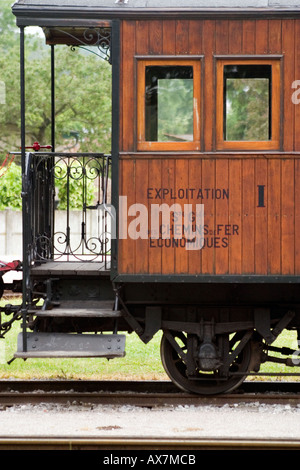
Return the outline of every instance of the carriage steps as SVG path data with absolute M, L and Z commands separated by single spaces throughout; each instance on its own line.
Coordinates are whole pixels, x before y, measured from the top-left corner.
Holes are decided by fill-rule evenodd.
M 81 317 L 116 318 L 122 315 L 120 310 L 114 310 L 114 301 L 110 300 L 92 301 L 79 301 L 73 302 L 75 301 L 64 301 L 63 303 L 56 305 L 50 303 L 47 307 L 46 303 L 41 309 L 29 309 L 28 313 L 40 317 Z
M 18 337 L 18 346 L 14 358 L 34 358 L 95 357 L 111 359 L 112 358 L 125 356 L 125 335 L 119 334 L 90 334 L 84 333 L 26 332 L 26 334 L 20 333 Z M 110 301 L 101 301 L 87 304 L 87 302 L 68 305 L 68 303 L 58 307 L 54 307 L 50 309 L 33 310 L 28 312 L 39 317 L 87 317 L 116 319 L 122 315 L 121 311 L 113 309 L 114 302 Z

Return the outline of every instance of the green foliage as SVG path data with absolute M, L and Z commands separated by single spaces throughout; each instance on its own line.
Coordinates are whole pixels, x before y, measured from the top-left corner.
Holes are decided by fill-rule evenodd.
M 82 168 L 79 162 L 74 161 L 72 165 L 72 173 L 70 177 L 68 177 L 69 191 L 69 209 L 82 209 L 83 205 L 83 196 L 85 193 L 85 200 L 88 205 L 93 204 L 94 200 L 94 193 L 95 189 L 94 185 L 94 181 L 87 178 L 83 178 Z M 58 201 L 58 209 L 61 210 L 67 209 L 67 200 L 68 196 L 67 183 L 67 177 L 65 173 L 65 167 L 62 163 L 57 165 L 56 166 L 56 172 L 55 186 L 57 191 Z
M 73 50 L 65 45 L 55 46 L 56 144 L 56 151 L 101 152 L 110 154 L 111 148 L 111 66 L 94 54 L 78 49 Z M 8 151 L 19 151 L 20 143 L 20 100 L 19 31 L 15 24 L 15 18 L 11 12 L 11 0 L 1 0 L 0 23 L 0 83 L 1 87 L 0 114 L 0 165 Z M 50 48 L 45 45 L 45 39 L 25 28 L 26 118 L 26 145 L 30 146 L 34 141 L 38 141 L 41 145 L 50 144 L 51 136 L 51 104 L 50 93 L 51 87 Z M 14 164 L 0 181 L 0 211 L 7 207 L 17 209 L 21 207 L 21 169 Z M 82 181 L 71 181 L 71 200 L 72 208 L 77 208 L 81 203 Z M 65 208 L 66 192 L 65 182 L 57 181 L 58 193 L 60 200 L 59 209 Z M 93 186 L 92 182 L 87 189 L 89 196 L 88 201 L 92 201 Z M 5 89 L 4 99 L 2 93 Z
M 111 83 L 110 76 L 111 72 L 110 65 L 103 61 L 98 57 L 92 54 L 84 54 L 79 50 L 74 51 L 64 46 L 57 46 L 55 54 L 56 71 L 56 149 L 73 149 L 85 152 L 101 151 L 105 153 L 110 151 L 111 115 Z M 40 50 L 38 58 L 34 55 L 26 67 L 28 77 L 26 83 L 28 90 L 26 94 L 26 121 L 27 129 L 32 138 L 43 144 L 50 142 L 50 120 L 51 112 L 49 62 L 49 51 Z M 76 142 L 72 136 L 76 136 Z
M 166 141 L 173 140 L 172 136 L 190 136 L 192 140 L 193 130 L 193 79 L 165 79 L 163 80 L 159 80 L 158 99 L 158 141 Z
M 130 379 L 135 380 L 168 380 L 163 368 L 160 357 L 160 350 L 161 332 L 158 332 L 149 343 L 144 344 L 135 333 L 131 334 L 126 333 L 126 356 L 123 358 L 118 358 L 108 361 L 104 358 L 90 358 L 32 359 L 25 361 L 18 359 L 7 365 L 7 361 L 11 360 L 17 348 L 17 336 L 21 331 L 21 323 L 18 321 L 13 324 L 12 329 L 8 332 L 4 339 L 0 339 L 0 379 L 14 378 L 27 379 L 25 378 L 48 379 L 57 379 L 62 378 L 73 379 L 122 380 Z M 10 303 L 19 304 L 22 299 L 8 299 Z M 2 307 L 9 302 L 3 298 L 0 303 Z M 10 317 L 6 319 L 8 321 Z
M 269 139 L 269 89 L 268 80 L 264 79 L 255 79 L 227 79 L 227 92 L 226 96 L 227 102 L 226 127 L 226 139 L 230 141 L 263 141 Z
M 64 45 L 55 46 L 56 109 L 56 149 L 60 151 L 71 149 L 76 151 L 109 153 L 111 149 L 111 66 L 92 53 L 76 49 L 75 51 Z M 19 150 L 20 144 L 20 93 L 19 50 L 19 32 L 15 25 L 15 19 L 11 12 L 11 0 L 1 0 L 0 25 L 0 82 L 5 85 L 6 95 L 4 104 L 0 104 L 0 125 L 1 129 L 0 144 L 0 164 L 7 151 Z M 31 145 L 36 140 L 43 145 L 50 143 L 51 124 L 50 75 L 50 47 L 45 45 L 45 39 L 25 28 L 26 118 L 26 145 Z
M 21 193 L 22 187 L 21 168 L 13 162 L 8 170 L 0 179 L 0 210 L 4 210 L 5 208 L 16 209 L 21 209 L 22 205 Z
M 4 174 L 2 171 L 3 175 L 0 180 L 0 210 L 4 210 L 7 208 L 19 210 L 22 208 L 22 201 L 21 197 L 22 185 L 21 167 L 13 162 Z M 69 188 L 70 194 L 69 209 L 82 209 L 82 202 L 83 192 L 85 192 L 87 204 L 92 204 L 94 201 L 94 193 L 95 189 L 93 180 L 86 179 L 81 178 L 69 178 Z M 57 178 L 55 181 L 55 185 L 57 190 L 58 202 L 58 209 L 63 210 L 67 208 L 67 191 L 66 178 L 62 179 Z M 73 165 L 73 170 L 77 168 L 80 169 L 79 163 Z

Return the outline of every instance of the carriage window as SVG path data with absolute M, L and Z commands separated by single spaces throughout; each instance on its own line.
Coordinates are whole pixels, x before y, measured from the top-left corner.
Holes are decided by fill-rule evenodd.
M 145 128 L 147 141 L 193 141 L 193 67 L 189 66 L 147 66 L 145 73 Z
M 142 150 L 153 149 L 161 150 L 168 149 L 198 149 L 200 138 L 199 111 L 200 101 L 200 61 L 167 61 L 157 60 L 149 61 L 141 60 L 138 65 L 138 149 Z
M 254 66 L 250 65 L 226 65 L 224 68 L 224 94 L 223 98 L 224 130 L 224 140 L 234 141 L 236 140 L 257 141 L 271 140 L 271 123 L 270 119 L 271 115 L 271 65 Z
M 219 149 L 252 148 L 258 149 L 279 148 L 279 117 L 280 113 L 279 104 L 279 61 L 275 60 L 268 63 L 262 62 L 241 63 L 226 61 L 219 61 L 217 69 L 217 145 Z

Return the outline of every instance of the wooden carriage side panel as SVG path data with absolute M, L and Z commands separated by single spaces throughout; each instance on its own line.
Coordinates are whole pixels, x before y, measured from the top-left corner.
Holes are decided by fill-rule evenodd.
M 300 102 L 299 98 L 300 96 L 297 90 L 300 88 L 299 83 L 297 85 L 297 80 L 300 80 L 300 47 L 298 46 L 300 43 L 300 21 L 295 21 L 295 49 L 294 53 L 295 61 L 295 69 L 294 80 L 291 85 L 291 89 L 290 91 L 292 95 L 291 100 L 294 106 L 295 119 L 294 138 L 294 150 L 299 152 L 300 148 L 300 134 L 299 130 L 300 122 Z
M 232 19 L 229 23 L 228 37 L 229 49 L 231 54 L 241 54 L 243 51 L 243 27 L 242 20 L 238 20 L 232 21 Z
M 190 204 L 189 203 L 188 195 L 186 190 L 190 187 L 189 179 L 188 164 L 188 160 L 185 158 L 179 158 L 175 161 L 176 166 L 175 179 L 175 191 L 176 199 L 174 200 L 176 204 L 180 205 L 182 213 L 184 213 L 184 205 Z M 185 274 L 189 272 L 188 255 L 189 252 L 186 248 L 186 243 L 189 233 L 185 231 L 184 227 L 181 227 L 182 239 L 178 238 L 176 241 L 178 245 L 175 250 L 175 272 L 178 274 Z M 176 211 L 176 231 L 182 225 L 184 224 L 184 218 L 178 220 L 178 211 Z M 179 215 L 180 217 L 180 210 Z
M 292 101 L 292 84 L 295 79 L 295 63 L 294 48 L 295 20 L 282 20 L 282 52 L 284 55 L 284 72 L 282 92 L 283 92 L 283 115 L 284 119 L 282 124 L 283 128 L 282 130 L 283 138 L 283 151 L 290 151 L 294 150 L 294 137 L 295 115 L 295 106 Z
M 134 115 L 133 111 L 135 108 L 134 72 L 134 59 L 136 43 L 136 22 L 132 21 L 127 21 L 122 23 L 122 32 L 121 49 L 122 53 L 121 58 L 121 99 L 120 104 L 122 112 L 121 111 L 122 116 L 121 120 L 122 124 L 122 139 L 120 143 L 120 149 L 126 151 L 134 149 L 134 139 L 135 135 L 134 128 Z
M 163 38 L 162 51 L 163 55 L 175 55 L 176 48 L 176 44 L 174 40 L 174 39 L 176 35 L 176 21 L 174 20 L 165 20 L 162 25 L 163 29 Z
M 136 53 L 139 54 L 147 54 L 149 50 L 149 22 L 145 20 L 141 20 L 136 22 L 136 35 L 135 33 L 136 41 Z
M 280 200 L 281 196 L 281 162 L 277 159 L 268 160 L 268 173 L 267 184 L 268 188 L 267 211 L 268 220 L 267 223 L 267 232 L 268 236 L 267 238 L 268 244 L 266 248 L 268 253 L 268 274 L 279 274 L 281 271 L 281 208 Z
M 151 215 L 151 205 L 157 203 L 161 204 L 162 201 L 155 199 L 156 195 L 156 190 L 163 187 L 162 170 L 161 171 L 162 163 L 161 159 L 149 159 L 149 168 L 148 185 L 145 189 L 149 195 L 148 196 L 149 227 L 149 231 L 155 228 L 151 223 L 150 219 Z M 162 249 L 160 245 L 161 237 L 161 232 L 162 229 L 160 224 L 158 230 L 154 235 L 149 241 L 148 245 L 149 257 L 149 273 L 154 274 L 161 274 L 162 260 Z M 139 165 L 142 161 L 137 160 L 136 164 Z
M 189 159 L 188 165 L 189 179 L 188 178 L 190 188 L 196 188 L 200 186 L 202 187 L 202 162 L 197 159 Z M 202 273 L 203 269 L 202 262 L 202 250 L 192 250 L 188 252 L 188 257 L 189 273 L 194 274 Z M 197 229 L 196 224 L 196 204 L 194 198 L 193 199 L 194 194 L 189 196 L 189 203 L 191 205 L 193 212 L 191 219 L 191 232 L 196 232 Z M 192 233 L 189 234 L 191 237 Z
M 119 241 L 119 272 L 134 274 L 220 274 L 292 275 L 300 273 L 300 249 L 297 244 L 300 234 L 300 165 L 298 157 L 287 152 L 300 151 L 300 139 L 298 130 L 300 123 L 300 106 L 292 102 L 292 82 L 300 78 L 300 53 L 295 45 L 300 37 L 300 22 L 296 20 L 257 20 L 253 19 L 235 20 L 158 20 L 150 21 L 124 21 L 122 26 L 121 101 L 120 164 L 119 168 L 120 194 L 127 196 L 128 206 L 135 203 L 145 204 L 150 215 L 152 203 L 162 204 L 183 203 L 203 203 L 205 212 L 204 245 L 201 250 L 192 251 L 162 240 L 162 233 L 159 240 L 129 239 Z M 213 153 L 215 149 L 216 88 L 215 77 L 215 66 L 218 55 L 278 55 L 283 55 L 281 88 L 283 92 L 281 99 L 282 113 L 281 132 L 282 146 L 276 154 L 237 152 L 230 154 Z M 136 141 L 136 56 L 161 56 L 202 55 L 201 112 L 202 152 L 168 154 L 163 152 L 143 154 L 137 154 Z M 151 200 L 147 194 L 148 188 L 153 188 L 152 196 L 163 187 L 168 189 L 163 199 Z M 203 198 L 193 199 L 190 192 L 183 192 L 192 188 L 201 189 Z M 180 189 L 185 196 L 179 199 L 177 194 Z M 133 217 L 128 217 L 129 224 Z
M 214 255 L 215 261 L 215 274 L 229 274 L 229 252 L 228 248 L 229 244 L 226 232 L 226 228 L 229 223 L 229 205 L 228 203 L 229 199 L 223 195 L 223 191 L 229 191 L 229 161 L 228 158 L 216 159 L 215 168 L 215 185 L 209 189 L 215 190 L 215 195 L 212 190 L 211 197 L 215 206 L 214 210 L 215 212 L 215 228 L 209 228 L 209 235 L 207 239 L 207 246 L 212 252 L 215 251 Z M 220 199 L 216 199 L 216 192 L 221 190 L 222 196 Z M 206 204 L 206 200 L 204 200 L 204 211 Z M 224 244 L 228 245 L 224 248 Z
M 242 215 L 241 214 L 242 224 L 241 240 L 242 248 L 241 271 L 246 274 L 255 272 L 255 205 L 256 201 L 255 182 L 255 160 L 247 156 L 242 161 L 242 182 L 243 180 L 241 197 Z
M 164 203 L 171 207 L 174 202 L 171 195 L 175 192 L 176 164 L 176 159 L 163 159 L 161 163 L 162 167 L 162 175 L 163 185 L 165 188 L 169 188 L 169 192 L 164 199 Z M 174 274 L 176 270 L 175 269 L 175 260 L 176 248 L 170 244 L 167 246 L 163 245 L 162 249 L 162 263 L 161 274 Z M 170 241 L 174 224 L 171 223 L 172 219 L 171 218 L 169 226 L 165 226 L 162 231 L 161 236 L 169 237 Z M 195 268 L 198 269 L 199 265 Z
M 231 160 L 229 166 L 229 186 L 228 184 L 230 199 L 229 197 L 228 210 L 229 214 L 228 219 L 228 223 L 232 229 L 232 233 L 231 242 L 228 248 L 229 268 L 228 270 L 230 274 L 239 274 L 242 270 L 242 241 L 241 230 L 243 229 L 242 220 L 242 194 L 243 196 L 242 188 L 244 179 L 242 173 L 242 162 L 241 158 L 236 160 Z
M 295 273 L 300 273 L 300 242 L 299 244 L 300 236 L 300 184 L 298 183 L 300 180 L 300 160 L 295 158 L 295 185 L 294 189 L 295 201 L 295 233 L 294 231 L 295 237 Z
M 204 211 L 204 240 L 206 249 L 201 249 L 202 274 L 209 274 L 215 271 L 215 249 L 207 249 L 212 243 L 209 237 L 214 233 L 216 216 L 215 211 L 215 202 L 212 198 L 208 198 L 210 199 L 205 200 Z M 202 169 L 201 188 L 214 188 L 216 184 L 215 182 L 216 166 L 216 159 L 202 159 Z
M 190 54 L 189 47 L 189 21 L 187 20 L 177 20 L 176 23 L 176 55 L 188 55 Z
M 281 208 L 282 212 L 281 221 L 281 251 L 282 255 L 281 268 L 283 274 L 292 275 L 295 273 L 295 242 L 298 242 L 295 238 L 295 163 L 294 159 L 281 159 Z
M 271 54 L 281 54 L 282 48 L 282 21 L 279 19 L 275 19 L 270 22 L 270 20 L 269 19 L 268 36 L 268 53 Z
M 162 20 L 153 20 L 151 23 L 149 33 L 149 54 L 156 55 L 160 55 L 162 54 L 163 44 L 163 25 Z
M 148 183 L 149 177 L 149 167 L 151 168 L 150 162 L 147 160 L 143 160 L 135 165 L 135 200 L 142 206 L 133 208 L 139 218 L 136 222 L 139 222 L 136 232 L 140 233 L 140 237 L 136 239 L 134 243 L 135 251 L 135 273 L 144 273 L 149 271 L 151 265 L 151 261 L 149 258 L 148 241 L 145 237 L 147 230 L 148 213 L 145 209 L 147 206 L 147 199 L 145 191 L 145 188 Z
M 263 158 L 255 159 L 255 183 L 254 188 L 256 189 L 255 194 L 255 243 L 254 247 L 255 253 L 255 268 L 254 273 L 264 275 L 268 274 L 267 263 L 267 252 L 268 248 L 267 227 L 267 212 L 265 206 L 265 201 L 268 196 L 269 189 L 267 183 L 266 185 L 268 171 L 267 164 L 268 164 L 267 160 Z
M 256 21 L 254 20 L 243 20 L 242 25 L 242 47 L 243 53 L 247 55 L 250 54 L 254 54 L 255 50 L 255 45 L 256 25 Z
M 136 124 L 133 119 L 132 112 L 136 105 L 135 86 L 135 55 L 158 56 L 162 54 L 167 55 L 204 55 L 202 95 L 203 99 L 202 111 L 205 117 L 201 124 L 203 128 L 203 150 L 210 151 L 214 149 L 215 84 L 214 79 L 214 56 L 219 54 L 230 55 L 261 55 L 284 54 L 283 73 L 281 88 L 283 92 L 282 106 L 284 119 L 281 124 L 281 132 L 284 151 L 300 151 L 299 133 L 300 105 L 293 103 L 292 96 L 295 91 L 292 85 L 296 80 L 300 80 L 300 53 L 297 47 L 300 31 L 299 20 L 265 20 L 243 20 L 155 20 L 150 23 L 146 21 L 123 21 L 121 30 L 122 34 L 121 49 L 121 116 L 120 149 L 126 151 L 135 151 L 135 128 Z M 295 85 L 296 89 L 300 87 Z
M 121 161 L 120 170 L 122 176 L 120 180 L 120 195 L 127 198 L 126 200 L 122 199 L 122 206 L 120 205 L 121 201 L 119 201 L 119 212 L 118 216 L 121 229 L 119 227 L 119 238 L 118 242 L 119 246 L 118 267 L 119 271 L 125 273 L 132 273 L 136 271 L 135 254 L 135 240 L 128 236 L 128 224 L 130 221 L 128 215 L 128 207 L 132 206 L 136 201 L 135 184 L 136 180 L 135 175 L 135 164 L 133 160 Z
M 215 35 L 216 22 L 211 20 L 207 20 L 203 22 L 203 37 L 202 41 L 203 47 L 203 53 L 205 57 L 203 80 L 203 101 L 202 114 L 203 118 L 202 122 L 203 134 L 203 148 L 207 151 L 212 151 L 214 148 L 214 137 L 215 133 L 214 129 L 215 111 L 215 104 L 214 91 L 215 87 L 214 74 L 214 65 L 213 52 L 215 49 L 216 33 Z
M 271 156 L 267 158 L 248 155 L 241 158 L 209 158 L 206 154 L 205 158 L 173 158 L 165 159 L 146 157 L 136 159 L 126 158 L 121 161 L 121 189 L 127 188 L 127 225 L 128 229 L 127 238 L 119 242 L 119 268 L 122 273 L 181 274 L 192 274 L 233 275 L 246 274 L 269 275 L 292 275 L 300 273 L 300 256 L 297 240 L 300 229 L 300 209 L 298 180 L 300 175 L 300 166 L 298 158 Z M 148 229 L 151 230 L 151 204 L 168 205 L 179 204 L 184 215 L 184 204 L 191 204 L 194 212 L 196 204 L 204 204 L 204 243 L 200 250 L 190 251 L 186 249 L 186 241 L 191 232 L 183 232 L 183 242 L 174 235 L 180 226 L 180 220 L 171 214 L 168 220 L 160 220 L 158 233 L 151 238 L 139 238 L 140 226 L 136 227 L 136 239 L 132 239 L 132 230 L 140 219 L 140 213 L 135 209 L 130 213 L 129 208 L 137 202 L 148 210 Z
M 204 37 L 203 30 L 203 21 L 201 20 L 190 20 L 188 26 L 189 36 L 188 41 L 189 39 L 189 54 L 196 55 L 201 55 L 203 52 L 203 41 Z
M 263 54 L 261 55 L 268 54 L 269 47 L 269 43 L 268 39 L 269 35 L 269 20 L 263 19 L 259 20 L 256 20 L 256 25 L 255 46 L 255 53 L 258 55 Z

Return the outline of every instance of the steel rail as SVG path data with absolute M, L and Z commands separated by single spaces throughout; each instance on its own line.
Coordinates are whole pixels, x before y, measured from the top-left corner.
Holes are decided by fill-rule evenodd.
M 173 451 L 222 450 L 295 450 L 300 448 L 300 439 L 265 439 L 211 438 L 150 438 L 123 437 L 111 438 L 91 437 L 83 438 L 74 436 L 56 437 L 43 436 L 22 438 L 18 437 L 9 438 L 0 436 L 0 450 L 99 450 L 103 451 L 112 450 L 141 450 L 146 451 L 152 450 L 159 451 L 166 450 Z
M 259 387 L 253 382 L 243 383 L 243 389 L 231 394 L 209 397 L 200 397 L 196 395 L 181 393 L 171 382 L 143 381 L 132 382 L 100 381 L 32 380 L 28 381 L 18 380 L 0 380 L 0 410 L 25 403 L 34 405 L 44 403 L 61 404 L 65 406 L 84 405 L 86 410 L 88 404 L 92 409 L 95 404 L 114 405 L 130 404 L 134 406 L 156 407 L 181 404 L 201 406 L 206 405 L 221 406 L 225 404 L 234 406 L 238 403 L 246 403 L 288 404 L 292 406 L 299 406 L 300 400 L 300 393 L 295 393 L 299 388 L 298 383 L 264 383 Z M 49 436 L 45 435 L 29 436 L 6 436 L 2 434 L 0 438 L 0 450 L 94 450 L 101 451 L 97 458 L 100 463 L 102 454 L 108 451 L 130 451 L 157 452 L 167 451 L 175 453 L 181 451 L 187 454 L 198 451 L 219 450 L 300 450 L 300 438 L 243 438 L 220 436 L 222 437 L 151 437 L 121 436 L 113 437 L 102 436 L 96 437 L 90 436 L 84 437 L 72 435 L 62 436 Z M 260 388 L 260 393 L 253 393 L 254 388 Z M 294 393 L 286 392 L 295 387 Z
M 174 385 L 171 381 L 167 380 L 95 380 L 51 379 L 0 379 L 0 392 L 8 391 L 16 391 L 20 392 L 41 390 L 46 391 L 65 391 L 72 390 L 78 392 L 94 392 L 105 391 L 114 392 L 119 391 L 147 393 L 151 392 L 156 393 L 181 393 L 180 389 Z M 233 392 L 234 396 L 245 393 L 264 393 L 268 392 L 285 393 L 300 393 L 300 381 L 245 381 L 240 387 Z
M 174 406 L 183 405 L 206 406 L 211 405 L 215 406 L 232 405 L 239 403 L 283 404 L 293 406 L 299 406 L 300 400 L 299 385 L 286 383 L 270 383 L 260 387 L 250 382 L 249 387 L 230 394 L 207 396 L 202 396 L 181 392 L 169 382 L 149 382 L 81 381 L 9 381 L 0 381 L 0 408 L 25 404 L 32 404 L 47 403 L 68 405 L 72 404 L 89 406 L 98 405 L 128 405 L 142 407 L 160 407 L 170 405 Z
M 2 408 L 24 404 L 29 404 L 36 405 L 42 403 L 66 405 L 83 405 L 87 406 L 104 405 L 111 405 L 120 406 L 127 405 L 150 408 L 168 406 L 177 406 L 181 405 L 192 406 L 214 406 L 235 405 L 239 403 L 247 404 L 252 403 L 275 405 L 283 404 L 293 406 L 300 406 L 300 397 L 293 395 L 282 396 L 272 395 L 245 395 L 242 397 L 231 395 L 225 395 L 218 397 L 198 397 L 186 395 L 155 394 L 143 395 L 138 394 L 110 393 L 97 394 L 87 393 L 83 394 L 77 393 L 65 393 L 61 394 L 57 393 L 15 393 L 0 393 L 0 409 Z

